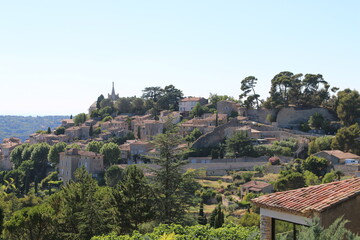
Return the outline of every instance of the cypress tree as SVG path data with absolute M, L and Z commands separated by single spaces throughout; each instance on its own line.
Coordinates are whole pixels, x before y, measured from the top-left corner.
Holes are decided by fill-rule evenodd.
M 207 223 L 207 219 L 205 213 L 204 215 L 203 206 L 203 202 L 201 202 L 199 211 L 198 222 L 201 225 L 206 225 Z
M 47 134 L 51 134 L 51 129 L 52 128 L 48 127 L 47 132 Z

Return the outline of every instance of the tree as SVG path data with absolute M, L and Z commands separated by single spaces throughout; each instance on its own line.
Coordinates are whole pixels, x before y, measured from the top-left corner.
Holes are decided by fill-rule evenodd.
M 131 102 L 129 98 L 119 98 L 115 103 L 115 108 L 118 112 L 118 114 L 123 113 L 130 113 L 131 109 Z
M 22 160 L 23 162 L 22 154 L 23 150 L 29 146 L 29 144 L 23 144 L 21 145 L 16 147 L 11 151 L 10 156 L 10 160 L 14 165 L 15 170 L 19 165 L 20 167 Z
M 259 99 L 260 95 L 256 94 L 255 91 L 255 87 L 258 79 L 253 76 L 249 76 L 247 77 L 241 81 L 241 90 L 244 92 L 240 95 L 240 99 L 246 98 L 246 100 L 244 101 L 247 108 L 249 108 L 253 106 L 254 100 L 256 103 L 257 108 L 259 108 Z M 250 92 L 254 93 L 251 95 L 249 95 Z
M 56 226 L 54 217 L 54 211 L 46 204 L 42 204 L 37 206 L 25 208 L 15 212 L 11 217 L 11 218 L 4 223 L 4 235 L 5 239 L 13 240 L 17 239 L 32 240 L 34 239 L 39 240 L 56 239 Z
M 48 155 L 48 161 L 54 164 L 59 164 L 59 158 L 60 160 L 59 154 L 60 152 L 64 152 L 67 146 L 67 144 L 63 142 L 59 142 L 50 147 L 50 149 Z
M 305 76 L 301 83 L 301 86 L 303 90 L 301 94 L 301 104 L 305 106 L 321 106 L 328 98 L 329 100 L 329 91 L 330 85 L 326 82 L 321 74 L 305 74 Z
M 203 206 L 203 202 L 201 202 L 199 210 L 198 219 L 198 224 L 202 225 L 206 225 L 207 223 L 207 219 L 205 213 L 204 215 Z
M 134 98 L 132 102 L 131 103 L 131 112 L 135 114 L 140 115 L 144 113 L 145 113 L 145 111 L 144 100 L 140 98 Z
M 308 153 L 309 155 L 325 150 L 329 150 L 331 149 L 331 145 L 333 137 L 334 136 L 324 136 L 322 137 L 318 137 L 313 140 L 309 143 L 308 149 Z
M 224 214 L 221 208 L 221 207 L 220 203 L 213 211 L 210 216 L 209 222 L 211 227 L 216 228 L 221 228 L 224 223 Z
M 253 154 L 254 150 L 250 140 L 247 135 L 247 134 L 242 131 L 238 132 L 237 132 L 231 137 L 226 140 L 226 151 L 232 155 L 236 157 L 246 156 L 250 156 Z
M 55 135 L 60 135 L 65 133 L 65 127 L 59 126 L 61 127 L 56 128 L 55 133 Z
M 301 74 L 294 75 L 293 73 L 286 71 L 284 71 L 274 76 L 274 77 L 271 82 L 270 99 L 270 103 L 273 108 L 276 108 L 284 106 L 286 107 L 289 105 L 290 97 L 290 96 L 294 96 L 299 95 L 299 91 L 301 84 L 301 79 L 300 81 Z
M 305 182 L 307 186 L 317 185 L 321 183 L 320 182 L 318 176 L 316 176 L 313 172 L 309 171 L 306 170 L 304 173 Z
M 321 177 L 325 175 L 327 171 L 328 167 L 328 160 L 324 158 L 313 156 L 315 155 L 311 155 L 311 156 L 304 160 L 302 164 L 304 169 L 313 173 L 319 177 Z
M 155 176 L 154 180 L 155 180 L 154 184 L 155 190 L 158 194 L 158 198 L 159 218 L 162 223 L 170 223 L 179 222 L 184 218 L 186 207 L 194 204 L 192 198 L 195 192 L 194 188 L 190 187 L 193 180 L 191 175 L 182 174 L 182 166 L 187 163 L 182 158 L 187 151 L 184 149 L 177 147 L 183 143 L 183 139 L 178 136 L 178 129 L 173 125 L 168 125 L 170 126 L 165 133 L 156 135 L 152 143 L 157 151 L 154 157 L 149 157 L 160 167 L 157 169 L 151 169 Z
M 338 97 L 338 98 L 336 110 L 338 116 L 344 126 L 349 126 L 355 123 L 360 117 L 360 96 L 359 92 L 355 90 L 346 89 L 337 93 Z
M 175 88 L 175 86 L 171 85 L 167 85 L 162 91 L 162 96 L 159 98 L 157 103 L 159 107 L 159 109 L 165 110 L 169 110 L 178 111 L 179 109 L 179 99 L 180 101 L 183 97 L 183 94 L 181 90 Z
M 34 166 L 36 170 L 35 174 L 40 178 L 38 179 L 42 179 L 46 176 L 46 172 L 48 160 L 48 155 L 50 150 L 50 146 L 46 143 L 41 143 L 37 145 L 32 152 L 30 158 L 30 160 L 34 161 Z
M 83 240 L 87 239 L 91 239 L 92 236 L 104 234 L 110 232 L 108 213 L 110 209 L 105 210 L 104 207 L 106 202 L 102 198 L 109 196 L 109 193 L 101 192 L 96 182 L 83 166 L 75 171 L 75 181 L 72 181 L 63 187 L 62 191 L 56 193 L 51 196 L 49 200 L 49 204 L 54 210 L 56 215 L 57 221 L 56 227 L 58 232 L 58 239 L 79 239 Z
M 92 141 L 88 143 L 86 147 L 86 150 L 89 151 L 97 153 L 100 153 L 100 149 L 103 147 L 104 143 L 99 141 Z
M 97 109 L 100 109 L 102 107 L 100 105 L 101 101 L 105 99 L 105 97 L 101 94 L 97 99 L 96 105 Z
M 116 201 L 122 201 L 114 205 L 121 208 L 117 214 L 125 214 L 127 220 L 125 224 L 123 222 L 122 231 L 129 232 L 138 229 L 139 224 L 150 221 L 155 219 L 155 201 L 154 194 L 151 187 L 148 182 L 144 175 L 142 170 L 135 165 L 130 165 L 125 169 L 123 178 L 121 182 L 117 185 L 114 194 Z M 118 216 L 119 219 L 122 216 Z
M 110 107 L 112 110 L 114 106 L 114 105 L 113 101 L 110 99 L 104 99 L 100 102 L 100 106 L 101 108 Z
M 153 101 L 155 104 L 158 101 L 161 96 L 163 96 L 163 89 L 162 91 L 161 87 L 146 87 L 143 91 L 142 89 L 143 93 L 142 98 Z
M 94 135 L 93 126 L 94 125 L 90 125 L 89 132 L 89 136 L 92 137 Z
M 47 132 L 47 134 L 51 134 L 51 129 L 52 128 L 48 127 Z
M 316 113 L 311 116 L 310 117 L 308 121 L 309 126 L 316 129 L 322 129 L 326 120 L 324 118 L 321 113 Z
M 346 223 L 348 223 L 348 220 L 344 220 L 343 217 L 341 217 L 337 219 L 327 228 L 322 227 L 320 221 L 319 217 L 314 217 L 309 227 L 302 227 L 299 233 L 299 238 L 297 239 L 304 240 L 316 240 L 320 239 L 322 240 L 345 239 L 360 240 L 360 236 L 356 235 L 350 231 L 345 227 Z
M 74 117 L 74 122 L 76 126 L 78 126 L 85 122 L 87 118 L 85 113 L 81 113 L 79 114 Z
M 238 102 L 232 97 L 227 95 L 221 95 L 210 93 L 209 99 L 208 97 L 210 103 L 215 107 L 216 107 L 218 102 L 220 101 L 227 100 L 234 102 Z
M 105 181 L 107 186 L 113 187 L 117 184 L 122 180 L 124 174 L 123 170 L 119 167 L 115 165 L 114 165 L 110 167 L 105 171 Z
M 359 143 L 354 139 L 356 139 L 360 137 L 360 128 L 358 124 L 357 123 L 348 127 L 341 128 L 337 133 L 333 139 L 331 146 L 332 149 L 337 149 L 341 150 L 345 152 L 352 152 L 352 153 L 360 155 L 360 147 Z
M 334 181 L 338 178 L 337 177 L 334 171 L 332 171 L 330 172 L 325 174 L 325 175 L 322 180 L 323 185 L 325 183 L 329 183 Z
M 292 172 L 290 171 L 285 174 L 286 175 L 281 175 L 281 177 L 276 181 L 274 185 L 274 189 L 277 191 L 285 191 L 300 188 L 305 187 L 305 180 L 304 175 L 298 172 Z
M 117 144 L 113 143 L 106 143 L 101 147 L 100 152 L 104 157 L 104 165 L 107 166 L 116 163 L 120 160 L 120 155 L 121 153 L 119 148 Z
M 201 117 L 206 111 L 206 110 L 202 105 L 201 107 L 200 103 L 196 103 L 195 107 L 191 110 L 190 115 L 190 117 Z

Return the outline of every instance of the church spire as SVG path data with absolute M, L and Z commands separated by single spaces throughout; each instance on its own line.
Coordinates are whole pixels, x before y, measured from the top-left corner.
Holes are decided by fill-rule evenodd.
M 112 82 L 112 89 L 111 94 L 108 94 L 108 98 L 112 100 L 113 101 L 117 100 L 119 97 L 119 95 L 115 93 L 114 82 Z

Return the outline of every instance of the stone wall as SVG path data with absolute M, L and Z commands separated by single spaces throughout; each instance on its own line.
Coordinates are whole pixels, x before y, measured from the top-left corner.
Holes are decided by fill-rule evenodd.
M 203 135 L 192 144 L 192 148 L 197 148 L 195 149 L 206 147 L 210 147 L 215 146 L 225 138 L 225 129 L 231 127 L 241 126 L 244 125 L 240 123 L 235 119 L 234 119 L 230 121 L 229 122 L 215 128 L 214 131 L 207 133 Z
M 263 240 L 271 240 L 272 238 L 272 221 L 271 217 L 266 216 L 262 215 L 261 214 L 260 221 L 260 239 Z
M 283 108 L 278 112 L 276 120 L 278 126 L 281 127 L 287 127 L 285 128 L 296 126 L 301 123 L 306 122 L 309 120 L 310 116 L 314 115 L 316 113 L 320 113 L 326 119 L 331 121 L 335 121 L 336 120 L 335 116 L 330 113 L 327 109 L 323 108 L 298 108 L 290 107 L 288 108 Z
M 276 112 L 276 110 L 264 109 L 249 109 L 245 112 L 247 112 L 247 115 L 248 119 L 254 121 L 262 123 L 269 123 L 266 119 L 269 114 L 275 116 Z

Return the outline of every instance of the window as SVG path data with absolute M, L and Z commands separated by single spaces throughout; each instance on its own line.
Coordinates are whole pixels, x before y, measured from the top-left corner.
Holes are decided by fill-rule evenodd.
M 281 239 L 290 240 L 296 240 L 298 236 L 300 228 L 304 225 L 302 225 L 298 224 L 273 218 L 272 219 L 272 239 L 275 240 Z

